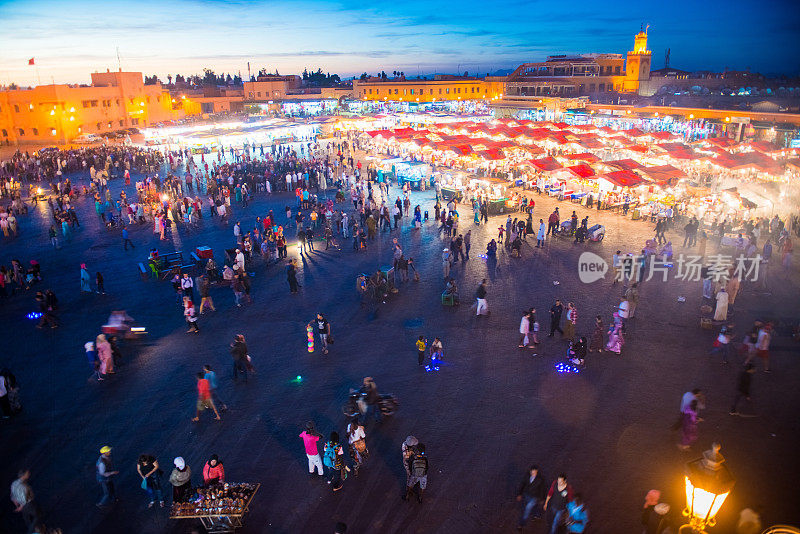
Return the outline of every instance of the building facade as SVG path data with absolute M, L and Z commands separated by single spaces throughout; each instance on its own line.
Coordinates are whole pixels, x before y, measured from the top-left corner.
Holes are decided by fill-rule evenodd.
M 260 76 L 253 82 L 244 82 L 244 99 L 247 101 L 258 101 L 281 100 L 288 94 L 296 93 L 300 88 L 301 84 L 301 80 L 300 76 L 294 75 L 285 76 L 273 75 Z
M 133 127 L 145 127 L 162 121 L 175 119 L 184 116 L 183 110 L 174 109 L 170 95 L 160 84 L 144 85 L 142 73 L 138 72 L 107 71 L 106 73 L 91 73 L 92 85 L 51 84 L 25 89 L 9 89 L 0 91 L 0 142 L 7 144 L 27 144 L 68 143 L 82 134 L 100 134 L 122 130 Z
M 437 75 L 430 79 L 385 78 L 372 77 L 361 80 L 356 78 L 353 82 L 353 98 L 368 101 L 434 102 L 448 100 L 462 100 L 489 99 L 502 97 L 504 82 L 494 78 L 483 79 L 474 77 L 444 76 Z
M 647 32 L 644 28 L 634 39 L 634 49 L 625 55 L 614 53 L 597 53 L 572 56 L 560 55 L 550 56 L 543 62 L 522 64 L 507 77 L 505 92 L 509 96 L 526 97 L 556 96 L 568 98 L 608 92 L 639 92 L 641 83 L 646 83 L 650 76 L 651 53 L 647 48 Z

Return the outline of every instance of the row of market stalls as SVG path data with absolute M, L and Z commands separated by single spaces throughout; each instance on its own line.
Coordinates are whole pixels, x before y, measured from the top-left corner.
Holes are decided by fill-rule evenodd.
M 403 161 L 424 163 L 433 167 L 432 175 L 444 185 L 472 195 L 481 190 L 494 197 L 507 198 L 506 186 L 536 187 L 552 195 L 586 203 L 601 199 L 604 207 L 611 209 L 629 207 L 639 216 L 662 213 L 671 208 L 702 218 L 769 216 L 781 206 L 781 199 L 793 194 L 800 168 L 799 149 L 786 149 L 761 141 L 737 143 L 727 138 L 710 138 L 687 143 L 681 135 L 664 130 L 648 132 L 638 128 L 618 130 L 606 126 L 512 119 L 488 120 L 449 120 L 437 123 L 415 120 L 416 128 L 397 122 L 390 128 L 386 116 L 373 123 L 362 116 L 360 127 L 350 130 L 371 153 L 391 154 Z
M 144 145 L 152 147 L 165 147 L 169 149 L 177 148 L 208 152 L 221 147 L 231 147 L 240 148 L 285 143 L 302 140 L 312 139 L 320 130 L 320 122 L 299 122 L 277 118 L 259 118 L 254 119 L 219 122 L 199 123 L 143 129 Z

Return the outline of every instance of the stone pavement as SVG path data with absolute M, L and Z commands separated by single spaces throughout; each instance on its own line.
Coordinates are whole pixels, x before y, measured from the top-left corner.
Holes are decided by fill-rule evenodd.
M 594 533 L 636 533 L 644 494 L 657 487 L 676 513 L 683 507 L 682 467 L 719 439 L 738 484 L 721 512 L 716 532 L 729 532 L 741 507 L 763 505 L 765 524 L 800 522 L 794 491 L 798 470 L 798 348 L 784 333 L 774 340 L 773 373 L 754 375 L 751 419 L 727 415 L 739 366 L 724 367 L 707 354 L 715 332 L 699 329 L 700 284 L 649 281 L 642 286 L 640 304 L 622 355 L 591 355 L 585 373 L 559 376 L 552 367 L 565 354 L 566 342 L 543 336 L 538 355 L 516 348 L 520 311 L 535 305 L 543 331 L 548 327 L 547 311 L 555 298 L 575 302 L 579 311 L 578 333 L 589 335 L 597 313 L 607 321 L 622 289 L 608 280 L 586 285 L 577 280 L 577 257 L 587 249 L 609 258 L 614 250 L 637 251 L 651 234 L 653 225 L 536 196 L 536 221 L 560 204 L 563 219 L 574 209 L 607 226 L 606 241 L 579 245 L 556 237 L 541 251 L 526 245 L 519 260 L 501 251 L 495 267 L 479 257 L 505 217 L 492 217 L 488 226 L 474 227 L 466 208 L 460 230 L 473 229 L 472 257 L 453 270 L 461 288 L 462 306 L 453 309 L 440 306 L 442 242 L 433 223 L 394 232 L 421 272 L 421 282 L 406 282 L 386 304 L 362 303 L 355 290 L 356 275 L 392 263 L 389 233 L 357 255 L 346 241 L 341 252 L 319 251 L 300 258 L 300 295 L 289 295 L 283 266 L 254 267 L 253 304 L 236 309 L 230 289 L 211 289 L 218 311 L 199 317 L 200 335 L 189 335 L 169 282 L 141 281 L 135 267 L 157 245 L 150 225 L 130 229 L 135 251 L 123 252 L 119 232 L 102 229 L 88 201 L 77 202 L 82 228 L 60 251 L 49 248 L 46 205 L 21 218 L 21 237 L 2 244 L 2 262 L 36 259 L 43 265 L 43 288 L 53 287 L 61 303 L 61 329 L 39 331 L 24 315 L 36 308 L 31 291 L 4 300 L 0 333 L 7 344 L 0 365 L 12 368 L 22 385 L 23 415 L 2 422 L 0 482 L 9 485 L 19 467 L 31 467 L 33 487 L 48 524 L 62 526 L 66 532 L 189 532 L 195 524 L 169 520 L 167 510 L 148 509 L 135 472 L 136 457 L 145 451 L 159 457 L 165 489 L 174 456 L 184 456 L 198 483 L 204 461 L 214 452 L 223 460 L 228 480 L 262 483 L 242 533 L 331 533 L 336 520 L 346 522 L 354 533 L 458 533 L 514 531 L 519 511 L 513 495 L 529 463 L 539 463 L 548 481 L 562 470 L 586 499 Z M 396 416 L 366 426 L 370 457 L 357 478 L 350 477 L 335 495 L 323 481 L 309 480 L 299 434 L 305 421 L 313 418 L 321 432 L 345 431 L 341 408 L 349 389 L 373 375 L 381 391 L 397 394 L 401 404 Z M 94 337 L 112 309 L 125 309 L 150 330 L 149 344 L 123 346 L 124 365 L 106 382 L 91 381 L 82 346 Z M 746 287 L 736 303 L 734 321 L 741 332 L 755 318 L 798 318 L 798 270 L 786 277 L 775 265 L 770 296 Z M 431 468 L 425 503 L 405 503 L 399 499 L 405 480 L 400 460 L 400 443 L 411 433 L 427 445 Z M 688 454 L 676 450 L 677 435 L 670 431 L 683 391 L 704 387 L 709 400 L 697 443 Z M 219 423 L 206 416 L 194 424 L 195 374 L 207 362 L 220 371 L 220 395 L 230 407 Z M 199 230 L 178 229 L 173 247 L 186 253 L 199 245 L 212 245 L 219 263 L 233 240 L 232 227 L 205 217 Z M 112 444 L 121 501 L 107 512 L 93 507 L 100 494 L 92 471 L 101 445 Z M 246 385 L 231 382 L 228 345 L 238 332 L 245 333 L 257 372 Z M 327 355 L 305 351 L 305 325 L 318 310 L 327 313 L 337 340 Z M 419 334 L 443 339 L 446 361 L 438 373 L 426 373 L 417 366 L 414 342 Z M 280 217 L 292 197 L 260 194 L 248 208 L 233 210 L 245 229 L 270 208 Z M 104 273 L 107 295 L 79 294 L 79 263 Z M 486 276 L 491 317 L 477 320 L 469 306 L 476 287 Z M 0 531 L 21 532 L 22 522 L 5 497 L 0 506 Z M 433 213 L 433 192 L 414 193 L 412 201 Z M 529 524 L 525 532 L 546 532 L 541 522 Z

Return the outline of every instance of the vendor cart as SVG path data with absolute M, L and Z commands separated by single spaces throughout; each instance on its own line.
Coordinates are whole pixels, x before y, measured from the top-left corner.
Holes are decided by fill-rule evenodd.
M 602 225 L 597 224 L 587 229 L 587 234 L 589 241 L 599 242 L 603 240 L 606 232 L 605 227 Z
M 445 187 L 441 187 L 440 192 L 443 200 L 448 201 L 454 199 L 459 202 L 463 199 L 463 194 L 460 190 L 453 188 Z
M 503 198 L 491 200 L 487 201 L 487 210 L 489 215 L 497 215 L 505 213 L 511 211 L 515 211 L 515 210 L 507 206 L 507 200 L 509 199 Z
M 224 485 L 225 491 L 241 491 L 241 495 L 247 495 L 236 506 L 226 507 L 222 506 L 214 507 L 215 502 L 207 498 L 185 503 L 174 503 L 170 519 L 199 519 L 208 534 L 233 534 L 237 528 L 242 528 L 244 518 L 249 510 L 249 506 L 260 487 L 260 483 L 256 484 L 219 484 L 220 488 Z

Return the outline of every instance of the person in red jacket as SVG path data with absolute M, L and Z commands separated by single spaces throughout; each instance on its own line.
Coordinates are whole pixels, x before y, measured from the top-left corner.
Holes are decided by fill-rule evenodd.
M 553 213 L 552 212 L 548 219 L 548 224 L 547 235 L 556 235 L 556 231 L 559 229 L 560 217 L 558 210 L 558 207 L 556 207 Z
M 224 468 L 217 455 L 213 453 L 208 462 L 204 465 L 203 472 L 204 485 L 208 486 L 219 483 L 224 483 L 225 477 Z
M 573 490 L 571 486 L 567 481 L 565 473 L 561 473 L 551 485 L 548 492 L 543 508 L 545 512 L 549 512 L 549 514 L 552 519 L 550 534 L 556 534 L 561 522 L 565 517 L 567 505 L 573 498 Z

